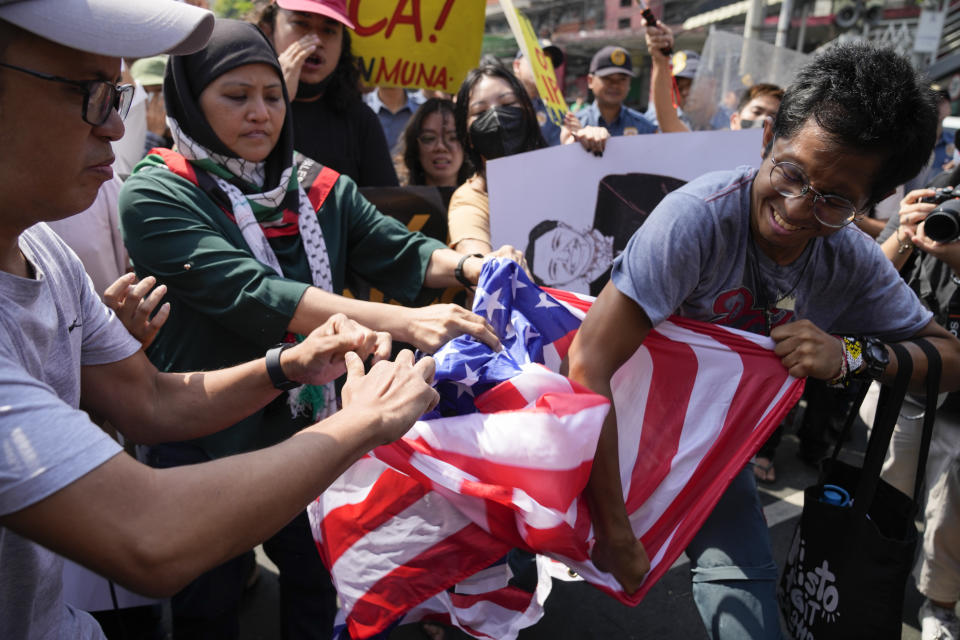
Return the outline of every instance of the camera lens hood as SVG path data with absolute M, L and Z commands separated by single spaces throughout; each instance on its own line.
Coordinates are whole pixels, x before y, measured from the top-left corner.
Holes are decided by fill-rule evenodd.
M 940 242 L 950 242 L 960 237 L 960 199 L 954 198 L 942 203 L 924 219 L 924 229 L 926 236 L 933 240 Z

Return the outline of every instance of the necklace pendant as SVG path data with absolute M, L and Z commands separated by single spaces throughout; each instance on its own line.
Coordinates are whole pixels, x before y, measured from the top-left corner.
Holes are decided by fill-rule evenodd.
M 776 306 L 778 309 L 790 311 L 795 311 L 796 303 L 796 298 L 792 295 L 788 295 L 777 301 Z

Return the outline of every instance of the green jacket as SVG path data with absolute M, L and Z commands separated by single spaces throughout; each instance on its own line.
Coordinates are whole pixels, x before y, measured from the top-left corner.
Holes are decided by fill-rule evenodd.
M 165 299 L 171 303 L 171 315 L 146 354 L 160 370 L 181 372 L 219 369 L 262 357 L 268 348 L 282 340 L 301 297 L 310 284 L 310 269 L 299 235 L 269 239 L 285 277 L 281 277 L 253 257 L 237 225 L 198 186 L 162 167 L 150 167 L 133 174 L 122 187 L 119 203 L 122 235 L 138 277 L 154 276 L 169 288 Z M 318 212 L 331 266 L 334 291 L 341 294 L 348 276 L 356 274 L 398 301 L 411 302 L 420 291 L 431 254 L 446 245 L 421 234 L 408 231 L 400 222 L 384 215 L 359 194 L 353 179 L 341 175 Z M 265 408 L 224 431 L 193 441 L 214 458 L 265 447 L 285 439 L 307 424 L 307 418 L 293 419 L 284 394 Z

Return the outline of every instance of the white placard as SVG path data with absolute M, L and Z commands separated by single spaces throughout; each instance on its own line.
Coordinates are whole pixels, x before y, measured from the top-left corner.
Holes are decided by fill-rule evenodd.
M 525 251 L 533 275 L 547 286 L 596 295 L 613 260 L 636 229 L 666 193 L 703 174 L 744 165 L 759 166 L 761 159 L 762 133 L 760 129 L 741 131 L 720 131 L 611 137 L 602 158 L 590 155 L 577 143 L 497 159 L 487 164 L 492 246 L 510 244 Z
M 921 53 L 936 53 L 938 49 L 945 21 L 945 11 L 936 11 L 923 9 L 920 15 L 914 37 L 914 51 Z

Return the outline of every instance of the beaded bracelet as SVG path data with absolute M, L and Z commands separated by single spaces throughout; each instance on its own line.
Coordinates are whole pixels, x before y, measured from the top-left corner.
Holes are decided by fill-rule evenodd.
M 846 354 L 846 350 L 844 346 L 842 337 L 840 338 L 841 344 L 841 367 L 837 376 L 827 382 L 827 385 L 831 387 L 843 387 L 848 373 L 848 367 Z
M 842 350 L 842 359 L 840 373 L 834 378 L 827 382 L 828 386 L 839 388 L 846 387 L 850 379 L 864 372 L 866 368 L 866 363 L 863 357 L 863 345 L 861 340 L 854 336 L 837 336 L 841 342 Z

